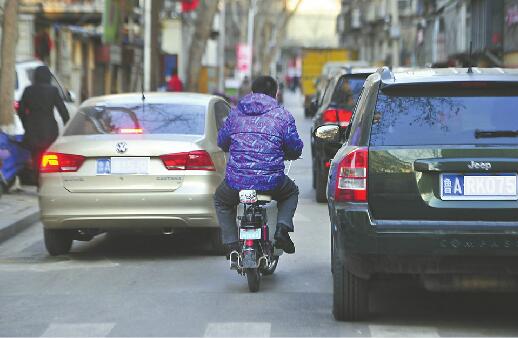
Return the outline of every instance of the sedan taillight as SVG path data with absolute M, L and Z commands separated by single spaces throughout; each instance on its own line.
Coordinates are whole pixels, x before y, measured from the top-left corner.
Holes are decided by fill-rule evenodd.
M 215 171 L 215 167 L 209 154 L 205 151 L 201 150 L 196 151 L 168 154 L 160 156 L 160 157 L 163 162 L 165 167 L 169 170 L 196 170 Z
M 80 168 L 84 161 L 86 157 L 80 155 L 57 153 L 51 152 L 47 152 L 42 155 L 40 166 L 40 172 L 43 173 L 70 172 L 76 172 Z
M 368 148 L 358 148 L 344 157 L 338 166 L 337 173 L 337 178 L 335 194 L 335 200 L 339 202 L 367 202 L 368 161 Z

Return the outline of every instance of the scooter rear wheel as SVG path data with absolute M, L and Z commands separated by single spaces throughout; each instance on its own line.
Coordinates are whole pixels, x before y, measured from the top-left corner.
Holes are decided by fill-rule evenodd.
M 260 284 L 260 277 L 261 277 L 258 269 L 256 268 L 249 268 L 245 270 L 247 278 L 249 290 L 251 292 L 256 292 L 259 290 Z

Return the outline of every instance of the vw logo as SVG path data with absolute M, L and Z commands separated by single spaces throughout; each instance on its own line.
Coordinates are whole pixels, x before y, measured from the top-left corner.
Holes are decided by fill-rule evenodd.
M 128 146 L 126 142 L 118 142 L 116 145 L 116 151 L 119 153 L 124 153 L 128 150 Z

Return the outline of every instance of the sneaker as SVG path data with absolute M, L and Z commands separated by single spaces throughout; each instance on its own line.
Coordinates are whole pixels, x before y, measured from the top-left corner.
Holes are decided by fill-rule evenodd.
M 281 249 L 288 254 L 293 254 L 295 251 L 295 246 L 289 235 L 288 229 L 283 225 L 282 224 L 278 224 L 274 235 L 275 243 L 275 247 Z

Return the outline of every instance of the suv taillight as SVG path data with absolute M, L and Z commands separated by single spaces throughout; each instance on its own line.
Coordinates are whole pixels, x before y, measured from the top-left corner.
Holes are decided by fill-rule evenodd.
M 215 167 L 209 154 L 205 151 L 201 150 L 196 151 L 168 154 L 160 156 L 160 157 L 163 162 L 165 167 L 169 170 L 196 170 L 215 171 Z
M 76 172 L 80 168 L 84 161 L 86 157 L 80 155 L 57 153 L 51 152 L 47 152 L 42 155 L 40 166 L 40 172 L 43 173 L 71 172 Z
M 343 109 L 327 109 L 323 114 L 323 122 L 327 124 L 331 123 L 334 124 L 338 124 L 343 127 L 347 127 L 349 125 L 352 115 L 352 111 L 347 110 Z
M 345 156 L 339 164 L 337 170 L 337 175 L 335 195 L 335 200 L 339 202 L 367 202 L 368 161 L 368 148 L 358 148 Z

